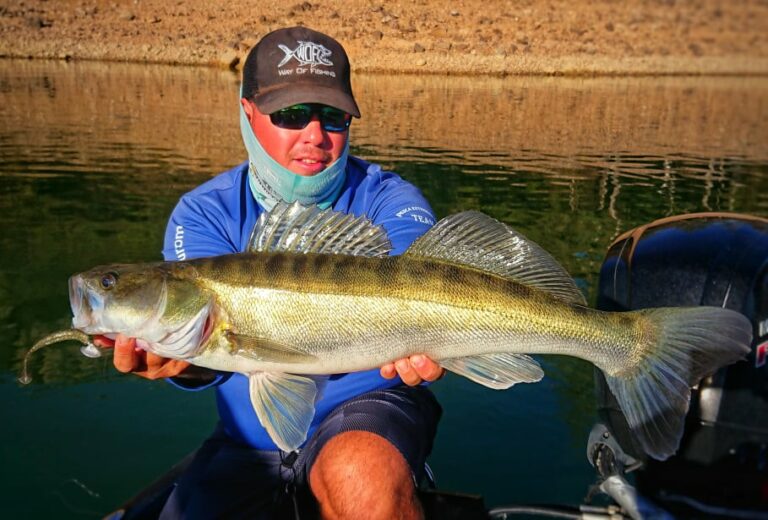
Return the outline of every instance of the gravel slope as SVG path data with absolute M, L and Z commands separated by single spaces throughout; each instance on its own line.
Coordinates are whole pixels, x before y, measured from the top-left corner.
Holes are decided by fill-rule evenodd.
M 498 1 L 464 0 L 449 2 L 422 0 L 376 2 L 349 0 L 268 2 L 264 1 L 140 0 L 6 0 L 0 7 L 0 57 L 21 57 L 129 61 L 237 67 L 247 50 L 267 31 L 284 26 L 302 24 L 335 35 L 347 48 L 356 71 L 375 72 L 478 74 L 618 75 L 653 74 L 768 74 L 768 2 L 764 0 L 721 1 L 717 0 L 590 0 Z

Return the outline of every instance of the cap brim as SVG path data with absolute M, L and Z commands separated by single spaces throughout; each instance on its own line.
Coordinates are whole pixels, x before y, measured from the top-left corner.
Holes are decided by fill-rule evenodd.
M 360 117 L 359 109 L 353 98 L 335 88 L 329 88 L 316 85 L 302 85 L 294 83 L 280 88 L 274 88 L 256 95 L 253 100 L 260 112 L 264 114 L 270 114 L 281 109 L 300 103 L 318 103 L 334 107 L 344 111 L 355 117 Z

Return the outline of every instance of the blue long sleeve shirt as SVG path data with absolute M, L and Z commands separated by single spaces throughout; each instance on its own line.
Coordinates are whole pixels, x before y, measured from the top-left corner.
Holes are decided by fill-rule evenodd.
M 166 260 L 181 260 L 241 252 L 246 249 L 249 236 L 263 208 L 257 204 L 248 187 L 248 166 L 246 162 L 213 178 L 182 197 L 171 215 L 165 235 L 163 254 Z M 386 230 L 393 248 L 391 254 L 395 255 L 403 253 L 413 241 L 427 231 L 435 222 L 433 211 L 418 189 L 395 174 L 383 170 L 379 166 L 351 156 L 348 161 L 345 184 L 333 208 L 337 211 L 366 217 Z M 250 402 L 247 377 L 240 374 L 222 374 L 210 385 L 193 389 L 197 390 L 216 385 L 218 411 L 223 427 L 233 439 L 260 449 L 272 450 L 277 448 L 259 422 Z M 369 391 L 390 387 L 400 383 L 399 379 L 385 380 L 376 370 L 331 376 L 321 398 L 316 404 L 316 413 L 309 431 L 309 437 L 325 417 L 337 406 L 352 397 Z

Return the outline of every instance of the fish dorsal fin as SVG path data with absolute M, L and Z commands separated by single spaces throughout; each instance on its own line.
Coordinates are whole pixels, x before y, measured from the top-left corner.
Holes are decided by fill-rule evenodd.
M 316 205 L 304 206 L 297 202 L 291 203 L 280 202 L 271 211 L 262 213 L 259 217 L 249 240 L 248 251 L 338 254 L 373 257 L 383 257 L 388 255 L 392 248 L 386 232 L 382 227 L 375 225 L 363 215 L 359 217 L 329 209 L 322 210 Z
M 250 399 L 259 420 L 279 449 L 290 452 L 295 450 L 306 440 L 309 428 L 315 413 L 315 403 L 319 398 L 327 380 L 327 376 L 309 376 L 271 372 L 256 372 L 248 375 Z
M 473 267 L 545 291 L 566 302 L 585 305 L 585 298 L 565 269 L 543 248 L 508 226 L 482 213 L 475 211 L 466 211 L 442 219 L 425 234 L 414 242 L 404 255 L 425 257 Z

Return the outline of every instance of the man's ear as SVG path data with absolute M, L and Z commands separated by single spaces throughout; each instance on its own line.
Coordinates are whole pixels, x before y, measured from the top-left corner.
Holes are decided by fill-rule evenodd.
M 245 98 L 241 98 L 240 102 L 244 110 L 247 117 L 248 117 L 249 121 L 252 120 L 254 114 L 254 110 L 256 110 L 255 106 L 247 99 Z

